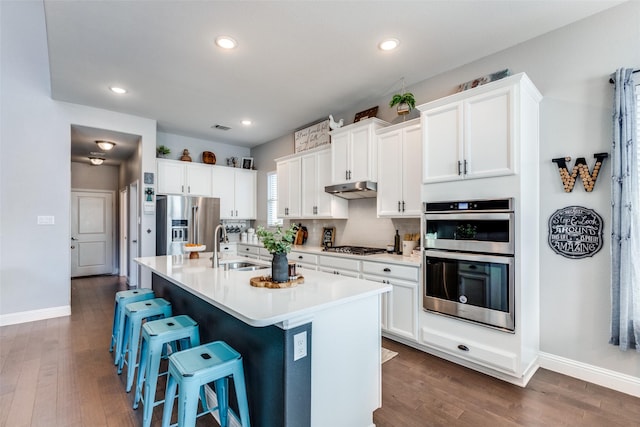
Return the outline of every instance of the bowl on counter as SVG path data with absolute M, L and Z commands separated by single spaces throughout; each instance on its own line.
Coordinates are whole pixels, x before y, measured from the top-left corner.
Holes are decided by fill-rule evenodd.
M 191 259 L 195 259 L 199 258 L 199 256 L 198 252 L 204 251 L 206 249 L 206 245 L 188 244 L 186 244 L 183 246 L 185 253 L 189 253 L 189 258 Z

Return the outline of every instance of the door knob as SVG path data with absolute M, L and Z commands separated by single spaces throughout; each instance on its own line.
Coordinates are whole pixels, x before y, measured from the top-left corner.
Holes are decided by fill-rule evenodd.
M 78 239 L 74 237 L 71 237 L 72 242 L 73 241 L 77 241 Z
M 73 245 L 72 244 L 71 249 L 75 249 L 75 246 Z

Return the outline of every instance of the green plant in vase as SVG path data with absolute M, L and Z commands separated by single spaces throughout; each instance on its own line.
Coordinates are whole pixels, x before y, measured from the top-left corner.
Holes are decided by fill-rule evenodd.
M 287 254 L 291 251 L 291 247 L 294 241 L 298 228 L 296 224 L 292 224 L 288 229 L 283 231 L 282 226 L 277 226 L 275 231 L 266 230 L 263 226 L 259 226 L 256 233 L 265 248 L 273 255 L 272 266 L 272 280 L 275 282 L 285 282 L 289 279 Z
M 394 94 L 389 104 L 389 108 L 397 105 L 397 113 L 400 115 L 408 114 L 411 110 L 415 108 L 415 99 L 413 94 L 409 92 L 404 92 L 401 94 Z
M 158 157 L 164 158 L 166 155 L 170 154 L 171 150 L 167 147 L 163 145 L 159 145 L 156 150 Z

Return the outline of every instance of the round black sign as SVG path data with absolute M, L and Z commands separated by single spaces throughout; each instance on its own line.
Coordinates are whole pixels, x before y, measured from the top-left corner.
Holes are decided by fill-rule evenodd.
M 548 222 L 549 229 L 548 244 L 554 252 L 568 258 L 578 259 L 592 256 L 602 248 L 603 242 L 603 221 L 600 215 L 593 210 L 579 206 L 570 206 L 558 210 L 551 215 Z

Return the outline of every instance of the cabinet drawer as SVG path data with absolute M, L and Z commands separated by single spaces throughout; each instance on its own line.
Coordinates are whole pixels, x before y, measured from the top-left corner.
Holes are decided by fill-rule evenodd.
M 363 273 L 385 277 L 392 277 L 415 282 L 419 281 L 419 268 L 410 266 L 386 263 L 367 261 L 363 261 Z
M 467 338 L 458 337 L 454 335 L 423 327 L 421 332 L 424 343 L 437 349 L 460 358 L 492 368 L 514 374 L 517 370 L 517 354 L 505 351 L 478 343 Z
M 318 257 L 317 255 L 305 253 L 306 252 L 291 251 L 288 257 L 289 260 L 294 261 L 298 264 L 317 265 L 318 261 Z
M 256 246 L 242 245 L 238 245 L 237 248 L 237 254 L 240 255 L 244 255 L 248 254 L 257 256 L 260 255 L 260 248 Z
M 228 244 L 222 244 L 221 242 L 220 247 L 220 252 L 226 254 L 236 254 L 237 248 L 235 243 Z
M 319 256 L 319 265 L 323 267 L 330 267 L 338 269 L 345 270 L 360 271 L 360 261 L 358 260 L 345 258 L 326 256 Z

